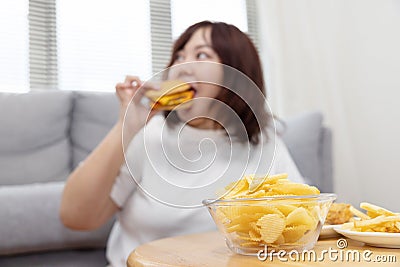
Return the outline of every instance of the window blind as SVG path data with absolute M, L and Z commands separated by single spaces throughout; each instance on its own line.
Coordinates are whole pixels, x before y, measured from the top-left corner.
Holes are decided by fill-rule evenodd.
M 258 30 L 258 24 L 257 5 L 256 0 L 246 0 L 246 12 L 247 18 L 248 32 L 247 32 L 249 36 L 252 40 L 258 50 L 259 53 L 260 51 L 259 40 L 258 35 L 259 31 Z
M 151 31 L 151 38 L 152 60 L 152 70 L 154 74 L 164 69 L 169 62 L 172 45 L 171 20 L 171 6 L 170 1 L 162 0 L 150 0 L 150 9 Z
M 56 28 L 56 5 L 55 0 L 29 0 L 29 70 L 30 90 L 41 89 L 52 89 L 58 87 L 57 47 Z

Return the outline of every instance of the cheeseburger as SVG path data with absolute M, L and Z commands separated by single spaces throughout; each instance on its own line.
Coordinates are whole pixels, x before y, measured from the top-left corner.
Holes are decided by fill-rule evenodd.
M 160 86 L 162 88 L 159 90 L 149 90 L 145 92 L 146 97 L 151 100 L 150 107 L 157 110 L 171 110 L 178 106 L 181 108 L 187 108 L 191 106 L 191 100 L 195 94 L 195 90 L 189 84 L 182 81 L 176 80 L 163 81 Z

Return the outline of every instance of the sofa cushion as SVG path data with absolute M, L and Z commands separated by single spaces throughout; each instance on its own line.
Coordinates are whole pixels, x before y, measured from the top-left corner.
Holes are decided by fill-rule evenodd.
M 70 121 L 70 114 L 72 106 L 72 97 L 69 92 L 57 91 L 36 91 L 23 94 L 0 93 L 0 105 L 1 109 L 0 118 L 0 185 L 26 184 L 28 183 L 64 180 L 70 172 L 71 159 L 68 133 Z
M 75 168 L 81 161 L 85 159 L 90 152 L 95 148 L 106 135 L 118 119 L 119 105 L 117 97 L 114 93 L 104 93 L 82 92 L 74 92 L 74 108 L 72 116 L 71 133 L 72 150 L 73 168 Z
M 0 186 L 0 226 L 0 255 L 5 255 L 28 252 L 47 250 L 55 250 L 69 248 L 88 248 L 99 247 L 104 248 L 113 222 L 111 221 L 103 227 L 95 231 L 72 231 L 63 226 L 59 218 L 59 210 L 64 182 L 55 182 L 51 183 L 22 185 L 14 186 Z
M 0 266 L 5 267 L 74 267 L 105 267 L 107 264 L 105 253 L 105 248 L 99 249 L 85 249 L 75 250 L 53 251 L 30 253 L 20 255 L 14 255 L 4 256 L 0 257 Z
M 282 137 L 290 153 L 300 172 L 308 183 L 318 186 L 320 189 L 324 190 L 324 188 L 320 188 L 322 178 L 323 180 L 324 170 L 323 160 L 321 153 L 321 148 L 324 144 L 321 140 L 321 135 L 323 130 L 322 123 L 322 114 L 318 112 L 307 112 L 284 120 L 285 124 Z

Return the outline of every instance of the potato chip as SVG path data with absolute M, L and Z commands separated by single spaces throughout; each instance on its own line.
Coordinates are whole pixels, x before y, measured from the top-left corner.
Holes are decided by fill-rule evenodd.
M 237 182 L 234 182 L 229 185 L 225 188 L 226 192 L 222 194 L 224 198 L 233 198 L 239 195 L 244 194 L 246 193 L 248 188 L 248 184 L 246 180 L 242 179 Z
M 302 207 L 299 207 L 290 213 L 286 218 L 286 225 L 289 226 L 296 226 L 303 225 L 308 229 L 312 229 L 315 227 L 316 223 L 315 219 L 314 219 L 306 209 Z
M 267 214 L 276 214 L 283 215 L 278 209 L 272 206 L 252 206 L 248 205 L 250 206 L 237 206 L 238 210 L 240 214 L 254 214 L 258 213 Z
M 224 224 L 226 224 L 230 223 L 230 220 L 225 214 L 222 210 L 223 209 L 217 209 L 215 213 L 216 220 Z
M 284 237 L 283 234 L 281 234 L 274 243 L 274 244 L 278 245 L 282 244 L 286 242 Z
M 239 195 L 238 198 L 258 198 L 265 197 L 265 192 L 266 194 L 265 190 L 261 190 L 254 192 L 255 193 L 247 194 Z
M 260 241 L 262 240 L 260 232 L 258 232 L 254 230 L 250 230 L 249 232 L 249 236 L 252 241 Z
M 232 220 L 233 218 L 241 216 L 241 210 L 239 208 L 241 207 L 233 206 L 228 206 L 226 207 L 221 207 L 220 210 L 228 219 Z
M 321 207 L 318 205 L 313 206 L 310 210 L 310 213 L 312 217 L 313 219 L 314 217 L 314 220 L 318 222 L 319 221 L 323 221 L 324 219 L 322 215 L 323 214 L 325 213 L 323 211 L 322 213 Z M 329 207 L 325 207 L 327 211 L 329 208 Z
M 295 226 L 291 226 L 287 227 L 283 230 L 283 236 L 285 240 L 285 242 L 290 243 L 294 243 L 298 241 L 305 233 L 308 230 L 307 226 L 303 225 L 299 225 Z
M 313 195 L 320 194 L 320 192 L 316 187 L 307 185 L 306 184 L 292 183 L 287 183 L 282 186 L 278 184 L 271 186 L 272 191 L 279 195 Z
M 286 204 L 280 204 L 282 205 L 277 205 L 276 208 L 281 212 L 282 212 L 283 215 L 286 216 L 293 211 L 298 208 L 297 206 Z
M 249 237 L 249 233 L 245 232 L 236 232 L 237 235 L 241 238 L 246 239 L 244 238 Z
M 231 224 L 248 224 L 252 222 L 256 222 L 259 219 L 265 214 L 261 213 L 250 214 L 245 213 L 240 216 L 235 217 L 231 219 Z
M 253 241 L 249 234 L 249 233 L 242 232 L 238 232 L 236 233 L 238 238 L 245 241 Z
M 247 177 L 247 181 L 249 181 L 249 192 L 252 193 L 256 191 L 259 187 L 265 184 L 272 184 L 281 179 L 286 179 L 288 176 L 288 174 L 284 173 L 283 174 L 273 175 L 274 176 L 257 177 L 251 176 Z
M 257 227 L 257 223 L 256 221 L 254 222 L 249 223 L 251 229 L 257 233 L 262 234 L 260 233 L 261 229 L 258 225 Z
M 236 224 L 231 226 L 226 228 L 226 230 L 228 233 L 237 232 L 242 232 L 243 230 L 243 226 L 242 228 L 240 224 Z
M 277 240 L 280 235 L 281 235 L 283 230 L 285 227 L 285 221 L 283 217 L 277 214 L 267 214 L 258 220 L 256 225 L 260 227 L 261 239 L 267 243 L 272 243 Z

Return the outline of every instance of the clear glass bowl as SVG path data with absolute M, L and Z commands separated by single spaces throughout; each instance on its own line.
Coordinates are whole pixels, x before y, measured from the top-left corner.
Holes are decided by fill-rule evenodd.
M 224 199 L 207 199 L 202 202 L 208 209 L 220 232 L 225 236 L 226 244 L 234 253 L 246 255 L 257 255 L 260 250 L 270 253 L 273 249 L 276 253 L 280 250 L 290 251 L 295 250 L 299 252 L 312 249 L 316 243 L 325 220 L 330 206 L 336 198 L 335 194 L 323 193 L 319 195 L 297 196 L 278 196 L 258 198 Z

